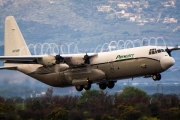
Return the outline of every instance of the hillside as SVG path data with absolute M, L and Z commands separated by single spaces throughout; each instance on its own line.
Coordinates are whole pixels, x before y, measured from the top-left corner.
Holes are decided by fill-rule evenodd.
M 1 17 L 0 19 L 2 24 L 4 20 L 4 18 L 8 15 L 14 15 L 20 25 L 21 29 L 25 29 L 25 31 L 23 31 L 27 37 L 27 39 L 31 38 L 32 39 L 48 39 L 52 38 L 53 39 L 61 36 L 61 40 L 63 38 L 72 38 L 76 37 L 76 35 L 80 36 L 86 34 L 91 34 L 91 35 L 96 33 L 96 31 L 102 31 L 103 28 L 99 27 L 98 26 L 99 23 L 91 22 L 93 21 L 88 20 L 88 18 L 84 18 L 85 16 L 80 15 L 76 13 L 76 9 L 79 9 L 79 5 L 76 3 L 71 2 L 67 1 L 56 1 L 53 3 L 44 0 L 40 0 L 36 2 L 28 0 L 17 1 L 19 0 L 13 1 L 9 0 L 5 2 L 4 1 L 3 7 L 2 5 L 0 9 L 1 13 Z M 82 6 L 80 9 L 84 8 L 86 6 Z M 3 27 L 1 23 L 1 29 Z M 68 33 L 72 33 L 71 35 Z M 35 36 L 37 37 L 32 37 Z
M 126 40 L 130 39 L 132 40 L 137 39 L 141 39 L 144 37 L 154 37 L 162 36 L 168 39 L 175 40 L 177 41 L 179 37 L 179 24 L 178 22 L 180 18 L 179 9 L 180 3 L 179 1 L 163 0 L 158 1 L 154 0 L 133 0 L 124 1 L 112 0 L 111 1 L 105 0 L 94 1 L 92 0 L 42 0 L 37 1 L 27 0 L 1 0 L 0 3 L 0 40 L 3 39 L 3 34 L 4 20 L 6 16 L 11 15 L 15 16 L 16 19 L 24 36 L 28 43 L 37 43 L 37 41 L 44 42 L 66 43 L 74 41 L 74 42 L 81 43 L 91 44 L 93 46 L 103 42 L 108 42 L 112 40 L 117 40 L 121 39 Z

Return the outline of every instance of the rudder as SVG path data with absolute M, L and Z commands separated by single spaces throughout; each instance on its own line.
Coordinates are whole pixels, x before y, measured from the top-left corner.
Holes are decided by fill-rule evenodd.
M 26 43 L 18 26 L 13 16 L 7 16 L 5 20 L 5 25 L 4 42 L 4 56 L 22 56 L 31 55 Z

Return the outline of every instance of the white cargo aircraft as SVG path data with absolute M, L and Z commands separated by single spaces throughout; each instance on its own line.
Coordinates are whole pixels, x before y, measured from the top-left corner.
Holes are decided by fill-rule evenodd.
M 0 60 L 4 60 L 4 66 L 0 68 L 0 69 L 17 70 L 42 82 L 51 86 L 58 87 L 63 87 L 74 86 L 79 91 L 83 90 L 83 88 L 88 91 L 91 87 L 91 84 L 95 83 L 99 84 L 100 89 L 104 90 L 106 87 L 110 88 L 114 87 L 116 81 L 122 79 L 138 77 L 152 77 L 153 80 L 157 81 L 161 79 L 160 73 L 165 71 L 173 65 L 174 65 L 175 61 L 170 55 L 171 51 L 179 49 L 178 47 L 170 48 L 155 46 L 146 46 L 113 51 L 107 52 L 83 54 L 73 54 L 51 55 L 31 55 L 17 24 L 13 16 L 7 16 L 5 22 L 5 28 L 4 51 L 5 49 L 4 56 L 0 56 Z

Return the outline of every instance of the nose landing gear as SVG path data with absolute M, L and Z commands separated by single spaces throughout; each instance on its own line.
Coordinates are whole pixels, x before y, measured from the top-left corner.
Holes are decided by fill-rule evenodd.
M 152 75 L 152 79 L 155 81 L 160 81 L 161 79 L 161 74 L 157 73 Z

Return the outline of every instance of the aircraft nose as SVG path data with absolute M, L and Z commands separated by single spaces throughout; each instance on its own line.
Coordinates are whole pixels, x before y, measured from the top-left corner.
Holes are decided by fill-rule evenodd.
M 164 57 L 160 60 L 160 63 L 163 69 L 166 70 L 172 66 L 174 65 L 175 61 L 172 57 L 166 56 Z

